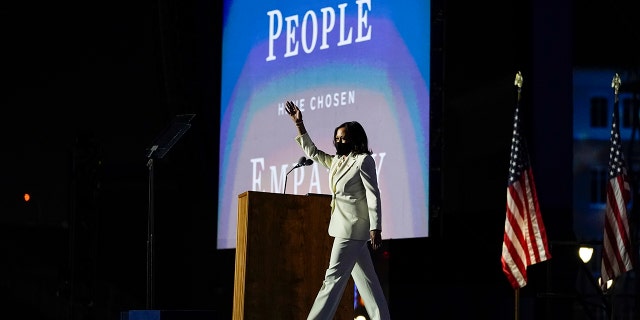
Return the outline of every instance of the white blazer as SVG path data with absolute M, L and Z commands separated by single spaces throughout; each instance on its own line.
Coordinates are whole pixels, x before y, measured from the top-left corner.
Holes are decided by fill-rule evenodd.
M 381 203 L 374 158 L 367 154 L 349 154 L 346 160 L 340 163 L 340 156 L 328 154 L 317 148 L 307 133 L 296 137 L 296 140 L 302 148 L 307 157 L 329 169 L 329 185 L 332 197 L 331 206 L 331 217 L 328 232 L 330 236 L 349 239 L 370 240 L 370 230 L 381 229 Z

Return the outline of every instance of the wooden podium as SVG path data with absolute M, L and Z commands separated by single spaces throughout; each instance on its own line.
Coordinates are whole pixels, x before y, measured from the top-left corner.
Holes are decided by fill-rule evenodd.
M 302 320 L 306 318 L 321 286 L 329 260 L 333 239 L 327 233 L 330 217 L 330 205 L 331 197 L 327 195 L 290 195 L 251 191 L 247 191 L 238 196 L 238 213 L 233 310 L 233 320 L 276 319 L 291 319 Z M 335 316 L 337 320 L 354 320 L 354 281 L 350 279 Z

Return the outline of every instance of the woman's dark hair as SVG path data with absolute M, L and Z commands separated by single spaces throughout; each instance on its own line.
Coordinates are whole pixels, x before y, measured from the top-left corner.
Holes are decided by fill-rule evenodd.
M 368 143 L 368 139 L 365 131 L 361 124 L 356 121 L 350 121 L 342 124 L 335 128 L 333 137 L 333 141 L 334 147 L 336 143 L 335 138 L 337 134 L 338 129 L 343 128 L 345 129 L 345 138 L 350 142 L 352 147 L 351 151 L 356 154 L 361 154 L 365 153 L 371 156 L 372 152 L 369 148 Z

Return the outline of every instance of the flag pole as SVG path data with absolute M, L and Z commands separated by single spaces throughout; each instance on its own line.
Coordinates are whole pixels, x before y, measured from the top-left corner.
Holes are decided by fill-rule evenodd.
M 612 83 L 611 85 L 613 89 L 614 87 L 614 106 L 618 107 L 619 91 L 621 84 L 621 79 L 618 73 L 617 72 L 614 76 L 614 78 L 612 79 Z
M 515 320 L 518 320 L 519 318 L 519 293 L 520 289 L 519 288 L 514 290 L 515 292 L 515 316 Z
M 519 106 L 523 79 L 521 73 L 517 72 L 514 84 L 518 87 L 518 103 L 514 111 L 512 139 L 506 193 L 506 212 L 501 261 L 503 271 L 514 289 L 515 293 L 515 318 L 519 319 L 519 290 L 527 284 L 527 267 L 540 262 L 548 260 L 551 256 L 549 250 L 543 221 L 538 201 L 532 170 L 524 136 L 520 134 L 520 125 Z
M 601 272 L 601 288 L 608 304 L 607 309 L 609 311 L 608 318 L 614 319 L 614 308 L 615 301 L 613 297 L 614 292 L 607 288 L 606 283 L 633 269 L 632 257 L 633 253 L 629 232 L 627 205 L 631 199 L 631 188 L 627 174 L 619 128 L 619 90 L 621 82 L 618 74 L 616 72 L 611 85 L 614 90 L 614 108 L 612 117 L 609 162 L 609 178 L 606 187 L 607 199 L 605 212 Z
M 519 106 L 521 97 L 521 91 L 522 87 L 523 79 L 522 75 L 520 71 L 518 71 L 515 77 L 514 84 L 517 88 L 517 99 L 516 106 Z M 520 290 L 521 289 L 517 288 L 514 291 L 514 296 L 515 294 L 514 301 L 515 304 L 514 309 L 515 314 L 514 318 L 515 320 L 519 320 L 519 306 Z
M 615 74 L 612 80 L 611 86 L 614 90 L 614 108 L 613 112 L 615 118 L 619 119 L 619 91 L 621 84 L 621 79 L 618 73 Z M 607 304 L 608 318 L 612 320 L 614 319 L 614 301 L 611 291 L 608 295 L 605 291 L 605 300 Z M 620 120 L 612 119 L 614 121 L 618 121 Z M 620 124 L 618 122 L 616 125 Z

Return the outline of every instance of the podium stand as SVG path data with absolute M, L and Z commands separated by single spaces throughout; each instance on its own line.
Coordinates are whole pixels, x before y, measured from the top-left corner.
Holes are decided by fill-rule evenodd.
M 238 195 L 238 213 L 233 312 L 233 320 L 280 319 L 306 319 L 322 283 L 330 256 L 333 239 L 327 233 L 330 217 L 330 205 L 331 197 L 327 195 L 293 195 L 248 191 Z M 336 320 L 354 320 L 354 281 L 350 279 L 335 316 Z

